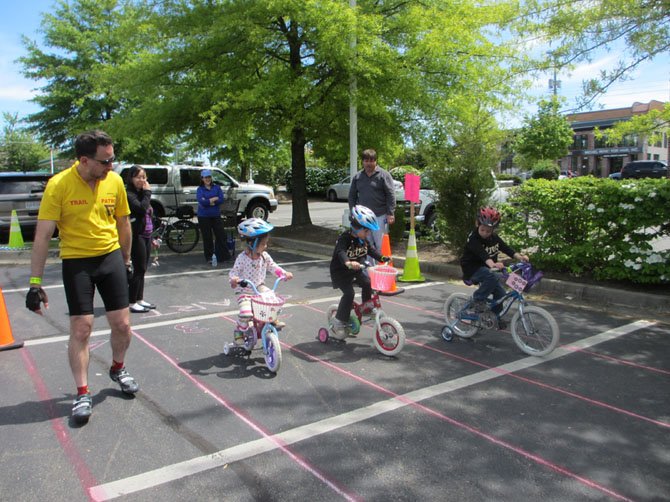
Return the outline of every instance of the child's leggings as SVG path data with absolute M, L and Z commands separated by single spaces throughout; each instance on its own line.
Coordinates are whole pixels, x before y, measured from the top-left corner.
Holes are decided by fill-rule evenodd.
M 360 270 L 355 276 L 351 283 L 339 286 L 343 294 L 339 303 L 336 318 L 344 323 L 348 323 L 355 295 L 354 284 L 356 284 L 362 288 L 362 301 L 365 302 L 371 299 L 372 291 L 370 280 L 368 274 Z

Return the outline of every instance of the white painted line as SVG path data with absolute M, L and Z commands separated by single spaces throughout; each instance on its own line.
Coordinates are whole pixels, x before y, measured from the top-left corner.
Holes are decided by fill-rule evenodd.
M 151 323 L 145 323 L 131 326 L 133 330 L 138 331 L 188 322 L 192 322 L 226 316 L 237 315 L 238 309 L 225 311 L 189 317 L 185 317 L 160 321 Z M 25 341 L 23 346 L 33 346 L 69 341 L 69 335 L 64 335 Z M 333 296 L 324 298 L 309 300 L 303 303 L 288 303 L 284 304 L 283 308 L 292 308 L 300 305 L 324 303 L 340 300 L 341 296 Z M 414 289 L 444 284 L 443 282 L 428 282 L 410 286 L 406 286 L 405 289 Z M 91 332 L 91 337 L 110 335 L 111 329 L 104 329 Z
M 192 271 L 178 272 L 166 274 L 151 274 L 145 275 L 145 279 L 152 279 L 166 277 L 172 277 L 194 275 L 203 275 L 207 274 L 210 275 L 215 271 L 225 272 L 230 270 L 230 268 L 215 269 L 209 268 L 211 269 Z M 285 266 L 311 264 L 316 263 L 328 262 L 331 260 L 321 259 L 312 259 L 314 260 L 309 260 L 281 263 L 278 264 L 283 267 Z M 23 288 L 18 288 L 3 290 L 5 293 L 24 292 L 28 291 L 28 287 Z M 47 290 L 50 289 L 63 288 L 63 283 L 53 285 L 43 286 L 43 289 Z
M 248 442 L 208 455 L 181 462 L 126 478 L 96 486 L 90 489 L 91 496 L 97 501 L 109 500 L 160 485 L 263 453 L 277 449 L 277 443 L 289 445 L 363 421 L 440 395 L 505 376 L 509 373 L 532 367 L 575 352 L 568 349 L 557 348 L 549 355 L 542 358 L 529 357 L 497 367 L 414 391 L 316 422 L 308 424 L 265 438 Z M 656 323 L 640 320 L 581 340 L 571 345 L 583 348 L 593 346 L 616 338 Z

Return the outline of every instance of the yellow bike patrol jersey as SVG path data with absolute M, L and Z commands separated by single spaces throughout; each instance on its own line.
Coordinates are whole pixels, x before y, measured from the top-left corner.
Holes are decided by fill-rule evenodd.
M 120 248 L 116 219 L 130 214 L 125 187 L 121 178 L 117 173 L 109 172 L 104 180 L 98 181 L 94 191 L 80 176 L 76 164 L 51 178 L 47 185 L 39 208 L 38 219 L 56 221 L 58 226 L 60 241 L 60 257 L 64 259 L 102 256 Z

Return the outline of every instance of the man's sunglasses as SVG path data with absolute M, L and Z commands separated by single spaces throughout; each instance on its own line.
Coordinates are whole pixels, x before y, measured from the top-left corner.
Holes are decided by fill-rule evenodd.
M 96 159 L 92 157 L 87 157 L 90 159 L 100 163 L 101 164 L 105 166 L 107 166 L 111 164 L 115 161 L 115 156 L 112 157 L 104 160 Z

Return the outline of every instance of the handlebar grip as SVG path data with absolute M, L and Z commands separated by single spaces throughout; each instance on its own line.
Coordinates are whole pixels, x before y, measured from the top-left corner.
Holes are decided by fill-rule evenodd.
M 239 284 L 242 288 L 246 288 L 249 284 L 247 280 L 241 280 L 240 282 L 239 280 Z

